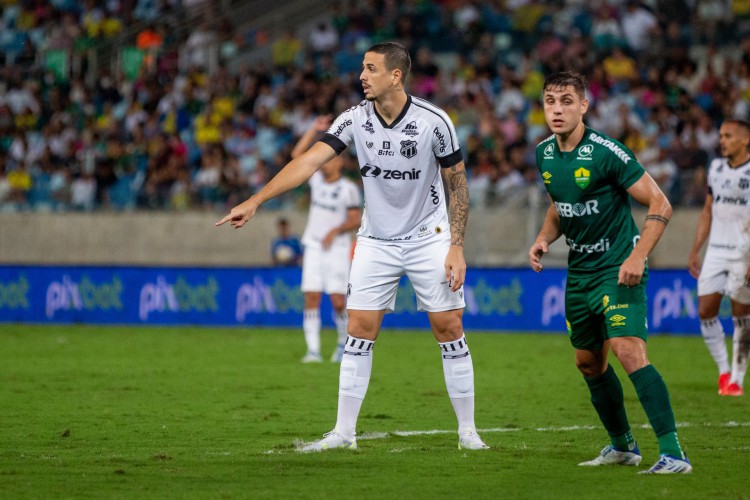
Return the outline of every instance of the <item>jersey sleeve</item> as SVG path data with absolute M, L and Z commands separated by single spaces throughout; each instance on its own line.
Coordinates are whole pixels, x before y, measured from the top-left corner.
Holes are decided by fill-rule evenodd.
M 353 107 L 338 116 L 326 133 L 320 140 L 334 149 L 337 155 L 342 152 L 354 141 L 353 129 L 354 131 L 353 122 L 354 124 Z
M 624 154 L 616 154 L 610 151 L 609 158 L 609 162 L 613 169 L 613 174 L 616 180 L 617 184 L 627 190 L 641 178 L 646 171 L 642 165 L 638 162 L 634 153 L 624 145 L 618 142 L 617 144 L 621 149 Z
M 463 160 L 457 135 L 454 125 L 446 113 L 442 109 L 432 125 L 432 145 L 433 151 L 439 162 L 442 168 L 447 168 L 452 167 Z

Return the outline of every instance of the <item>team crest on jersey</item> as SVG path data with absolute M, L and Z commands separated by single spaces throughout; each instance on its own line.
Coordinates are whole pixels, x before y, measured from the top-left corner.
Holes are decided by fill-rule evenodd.
M 551 174 L 547 171 L 545 171 L 542 175 L 542 176 L 544 180 L 544 184 L 551 184 L 551 180 L 552 174 Z
M 746 190 L 749 186 L 750 188 L 750 181 L 747 180 L 749 179 L 742 177 L 739 181 L 739 188 L 743 190 Z
M 373 134 L 375 133 L 374 128 L 369 118 L 362 126 L 363 129 L 371 134 Z
M 603 298 L 602 303 L 603 301 L 603 307 L 607 307 L 609 303 L 609 297 L 608 295 L 604 295 Z
M 577 159 L 579 160 L 592 161 L 592 155 L 594 148 L 594 146 L 590 144 L 585 144 L 578 149 L 578 155 Z
M 552 157 L 554 150 L 554 143 L 549 143 L 545 148 L 543 152 L 544 158 L 545 159 L 552 159 Z
M 373 147 L 374 143 L 372 142 L 366 142 L 366 145 L 368 149 L 371 149 Z
M 400 154 L 408 159 L 414 157 L 417 153 L 417 142 L 412 140 L 407 140 L 399 142 L 401 145 Z
M 574 172 L 575 179 L 575 183 L 577 184 L 579 188 L 584 189 L 589 186 L 590 180 L 590 171 L 582 167 Z
M 411 121 L 403 128 L 401 132 L 408 136 L 413 137 L 419 135 L 418 127 L 417 126 L 415 121 Z

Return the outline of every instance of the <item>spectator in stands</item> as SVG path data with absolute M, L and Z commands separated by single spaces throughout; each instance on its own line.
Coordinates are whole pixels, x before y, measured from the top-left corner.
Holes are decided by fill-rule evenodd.
M 311 47 L 318 20 L 298 29 L 310 33 L 304 48 L 318 58 L 288 57 L 282 65 L 271 60 L 232 70 L 238 35 L 259 48 L 264 38 L 243 32 L 239 23 L 233 27 L 220 5 L 210 20 L 199 6 L 181 2 L 164 11 L 162 2 L 139 0 L 132 2 L 54 2 L 7 4 L 0 19 L 0 58 L 7 64 L 0 66 L 0 152 L 7 155 L 9 172 L 21 150 L 37 186 L 29 192 L 35 207 L 49 206 L 50 169 L 34 166 L 47 146 L 55 162 L 62 162 L 70 182 L 78 176 L 77 167 L 93 171 L 111 135 L 126 146 L 140 149 L 137 169 L 122 176 L 109 189 L 119 201 L 126 191 L 124 177 L 130 177 L 141 206 L 149 206 L 151 183 L 138 184 L 138 172 L 145 177 L 150 155 L 144 142 L 164 133 L 183 136 L 186 161 L 178 186 L 183 197 L 200 165 L 206 144 L 225 144 L 231 165 L 245 190 L 257 156 L 273 163 L 303 127 L 294 121 L 311 113 L 302 103 L 312 103 L 312 113 L 328 110 L 340 112 L 359 98 L 357 78 L 363 50 L 378 36 L 401 34 L 412 46 L 415 60 L 413 94 L 427 96 L 453 115 L 458 135 L 495 143 L 487 148 L 502 158 L 507 156 L 506 146 L 520 136 L 530 143 L 547 132 L 538 119 L 539 86 L 545 67 L 563 63 L 588 75 L 592 105 L 587 116 L 593 127 L 620 139 L 636 128 L 656 141 L 680 167 L 680 189 L 689 190 L 694 177 L 682 167 L 681 150 L 695 134 L 705 155 L 715 156 L 716 124 L 725 117 L 748 118 L 750 108 L 750 39 L 741 33 L 747 23 L 741 5 L 720 9 L 726 2 L 669 0 L 656 3 L 633 1 L 621 6 L 614 2 L 551 2 L 519 2 L 511 8 L 473 2 L 421 4 L 415 8 L 390 1 L 382 2 L 377 13 L 371 4 L 342 7 L 320 18 L 326 33 Z M 87 60 L 88 46 L 115 33 L 115 48 L 133 45 L 161 47 L 153 65 L 133 82 L 122 77 L 113 51 L 112 60 Z M 117 31 L 133 19 L 154 24 L 157 33 Z M 56 65 L 45 69 L 48 48 L 69 51 Z M 229 151 L 229 141 L 240 136 L 247 152 L 240 155 Z M 268 47 L 283 46 L 288 34 L 271 39 Z M 207 27 L 214 22 L 222 23 L 220 36 Z M 177 52 L 185 54 L 185 66 L 177 66 Z M 621 49 L 614 66 L 607 55 Z M 200 60 L 200 67 L 189 64 L 193 56 Z M 708 116 L 699 119 L 694 106 Z M 113 202 L 113 208 L 131 206 Z M 654 37 L 663 27 L 664 37 Z M 384 19 L 375 24 L 376 13 Z
M 288 220 L 282 217 L 277 220 L 277 235 L 271 243 L 271 254 L 273 265 L 281 267 L 300 266 L 302 255 L 302 247 L 299 238 L 295 235 L 291 233 Z
M 648 47 L 651 42 L 660 33 L 658 22 L 655 16 L 637 0 L 628 0 L 625 5 L 625 9 L 621 16 L 621 24 L 624 36 L 629 48 L 636 54 L 643 53 Z
M 311 32 L 309 36 L 309 47 L 313 55 L 318 56 L 324 53 L 331 53 L 339 46 L 339 38 L 338 34 L 328 22 L 319 22 Z
M 292 64 L 296 62 L 302 51 L 302 42 L 299 38 L 295 36 L 294 32 L 291 28 L 284 31 L 283 35 L 272 43 L 272 62 L 277 69 L 285 72 L 289 71 Z

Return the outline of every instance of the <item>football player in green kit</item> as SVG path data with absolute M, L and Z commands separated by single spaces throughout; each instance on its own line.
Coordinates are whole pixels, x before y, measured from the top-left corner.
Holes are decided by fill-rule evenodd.
M 660 456 L 657 462 L 643 473 L 667 474 L 690 473 L 693 469 L 679 443 L 668 390 L 660 374 L 647 358 L 647 258 L 664 232 L 672 211 L 670 203 L 652 178 L 623 144 L 587 127 L 582 120 L 589 105 L 584 77 L 571 72 L 559 72 L 546 78 L 543 89 L 543 104 L 547 123 L 554 134 L 536 146 L 537 163 L 551 201 L 543 226 L 529 252 L 530 265 L 537 273 L 542 270 L 541 260 L 552 242 L 564 235 L 569 248 L 565 304 L 567 329 L 575 352 L 575 361 L 589 388 L 593 405 L 610 437 L 610 442 L 595 459 L 578 464 L 585 467 L 616 464 L 638 466 L 642 458 L 627 419 L 621 383 L 607 359 L 611 349 L 633 384 L 639 399 L 659 442 Z M 631 215 L 630 197 L 649 208 L 641 234 Z

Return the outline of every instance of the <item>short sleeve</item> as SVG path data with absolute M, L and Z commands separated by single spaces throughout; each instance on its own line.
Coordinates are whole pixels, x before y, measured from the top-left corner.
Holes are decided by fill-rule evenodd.
M 353 130 L 354 119 L 353 114 L 353 109 L 349 109 L 338 116 L 321 140 L 321 141 L 331 146 L 338 155 L 354 141 Z
M 610 152 L 609 156 L 611 165 L 615 166 L 613 174 L 616 180 L 617 184 L 627 190 L 641 178 L 646 171 L 638 161 L 634 153 L 629 148 L 618 142 L 617 144 L 624 153 L 619 155 L 615 154 L 614 152 Z
M 443 168 L 451 167 L 463 160 L 457 135 L 453 123 L 445 112 L 441 110 L 437 115 L 432 125 L 432 145 L 433 151 L 440 164 Z

